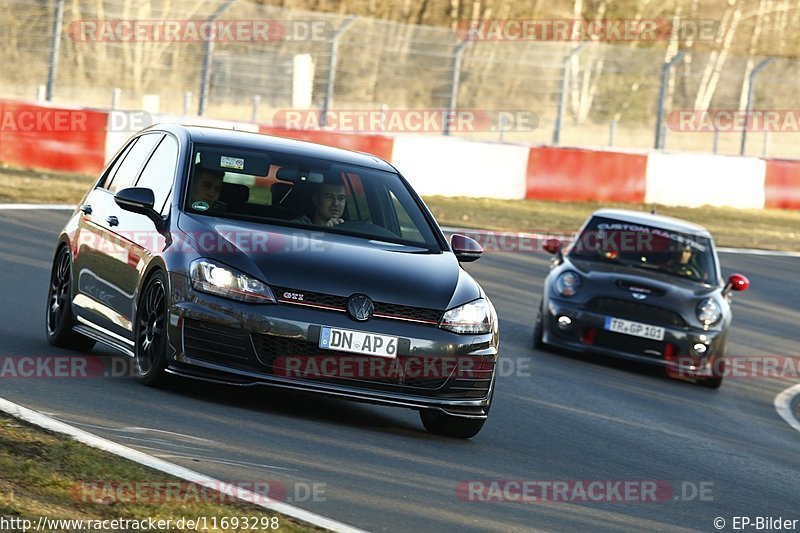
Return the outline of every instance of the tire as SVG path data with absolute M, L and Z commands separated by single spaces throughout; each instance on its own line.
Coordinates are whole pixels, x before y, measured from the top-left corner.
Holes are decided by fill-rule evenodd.
M 704 387 L 712 389 L 719 389 L 722 385 L 725 372 L 726 360 L 723 358 L 719 365 L 715 360 L 712 366 L 714 373 L 714 377 L 706 378 L 698 382 L 698 384 Z
M 540 306 L 534 326 L 532 341 L 533 348 L 541 350 L 545 349 L 545 345 L 543 341 L 543 318 Z
M 48 343 L 55 346 L 85 352 L 89 351 L 95 346 L 95 341 L 72 330 L 74 322 L 71 304 L 72 258 L 68 246 L 62 246 L 56 254 L 51 272 L 50 285 L 48 293 L 46 315 L 46 334 Z
M 135 325 L 134 368 L 136 380 L 145 385 L 153 387 L 165 387 L 168 383 L 168 376 L 165 371 L 166 367 L 167 335 L 167 295 L 164 274 L 160 271 L 156 271 L 147 281 L 137 306 Z
M 434 434 L 456 438 L 467 439 L 474 437 L 482 428 L 487 419 L 471 419 L 453 416 L 438 411 L 428 410 L 421 410 L 420 415 L 422 423 L 427 431 Z

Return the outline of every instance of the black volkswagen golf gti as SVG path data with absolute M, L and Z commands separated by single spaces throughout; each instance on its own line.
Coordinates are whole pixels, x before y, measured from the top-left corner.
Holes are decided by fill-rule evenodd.
M 724 378 L 727 337 L 731 322 L 731 291 L 747 290 L 750 282 L 742 274 L 733 274 L 723 283 L 712 236 L 702 227 L 675 218 L 618 209 L 600 209 L 589 217 L 573 242 L 564 244 L 555 239 L 547 241 L 545 248 L 555 255 L 550 272 L 545 280 L 543 295 L 534 328 L 534 347 L 548 345 L 573 351 L 596 353 L 664 366 L 670 375 L 715 388 L 720 386 Z
M 495 310 L 479 285 L 458 263 L 476 260 L 483 251 L 477 242 L 458 234 L 447 240 L 424 204 L 395 168 L 374 156 L 264 135 L 201 127 L 158 125 L 138 133 L 115 155 L 61 232 L 56 246 L 47 306 L 47 338 L 52 344 L 88 351 L 97 340 L 130 355 L 137 379 L 148 385 L 163 386 L 173 375 L 237 385 L 263 384 L 418 410 L 424 425 L 430 432 L 467 439 L 478 433 L 487 418 L 493 394 L 499 339 Z

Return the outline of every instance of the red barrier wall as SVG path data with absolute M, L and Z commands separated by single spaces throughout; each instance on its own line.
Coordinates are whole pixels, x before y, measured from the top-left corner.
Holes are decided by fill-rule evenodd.
M 765 208 L 800 209 L 800 160 L 766 160 L 765 189 Z
M 644 202 L 646 179 L 647 155 L 620 152 L 598 151 L 569 148 L 537 147 L 530 150 L 527 168 L 526 185 L 526 199 L 540 199 L 564 201 L 595 201 Z
M 43 169 L 88 174 L 96 174 L 102 170 L 105 160 L 105 145 L 108 113 L 103 111 L 54 107 L 4 100 L 0 100 L 0 161 L 19 167 Z
M 370 153 L 390 162 L 392 155 L 392 149 L 393 141 L 391 137 L 372 134 L 356 134 L 320 131 L 307 131 L 274 127 L 259 124 L 259 132 L 262 133 L 317 143 L 350 150 Z

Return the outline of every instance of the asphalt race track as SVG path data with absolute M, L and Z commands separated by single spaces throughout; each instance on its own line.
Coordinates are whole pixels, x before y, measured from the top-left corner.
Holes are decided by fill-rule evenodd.
M 531 324 L 550 257 L 543 253 L 494 252 L 467 267 L 492 298 L 501 319 L 501 351 L 507 371 L 499 378 L 492 413 L 481 434 L 467 442 L 426 434 L 416 412 L 346 402 L 264 388 L 239 388 L 180 382 L 170 391 L 149 389 L 126 377 L 55 379 L 4 378 L 0 383 L 0 397 L 50 415 L 96 434 L 227 481 L 283 482 L 294 505 L 370 531 L 691 530 L 713 531 L 717 516 L 727 521 L 723 531 L 732 531 L 733 516 L 799 518 L 800 435 L 778 416 L 772 402 L 777 393 L 800 380 L 753 377 L 727 380 L 718 392 L 664 377 L 658 372 L 621 363 L 535 351 L 530 346 Z M 50 265 L 56 234 L 68 216 L 67 211 L 0 211 L 0 262 L 4 279 L 0 288 L 0 356 L 62 356 L 75 354 L 49 347 L 44 336 L 44 313 Z M 739 271 L 751 277 L 751 290 L 736 295 L 734 325 L 728 349 L 732 355 L 797 355 L 800 318 L 800 258 L 723 254 L 724 275 Z M 609 501 L 481 502 L 459 497 L 458 484 L 472 480 L 565 481 L 655 481 L 672 485 L 674 492 L 660 501 Z M 99 345 L 91 354 L 116 367 L 127 365 L 127 358 Z M 313 483 L 324 484 L 324 493 L 307 499 L 304 488 Z

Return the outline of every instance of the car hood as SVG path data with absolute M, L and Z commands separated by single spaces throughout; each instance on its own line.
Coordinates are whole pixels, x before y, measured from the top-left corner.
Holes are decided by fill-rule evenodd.
M 424 248 L 400 245 L 345 235 L 205 216 L 194 216 L 183 213 L 179 221 L 179 228 L 196 242 L 202 254 L 260 279 L 274 287 L 342 296 L 363 293 L 376 301 L 410 306 L 444 310 L 480 297 L 481 291 L 477 283 L 463 270 L 452 252 L 431 252 Z
M 646 295 L 644 301 L 653 304 L 657 303 L 678 309 L 684 307 L 686 301 L 709 296 L 721 288 L 693 281 L 668 274 L 638 268 L 569 258 L 564 264 L 570 264 L 584 276 L 587 293 L 597 297 L 599 291 L 608 292 L 609 296 L 630 295 L 635 292 Z

